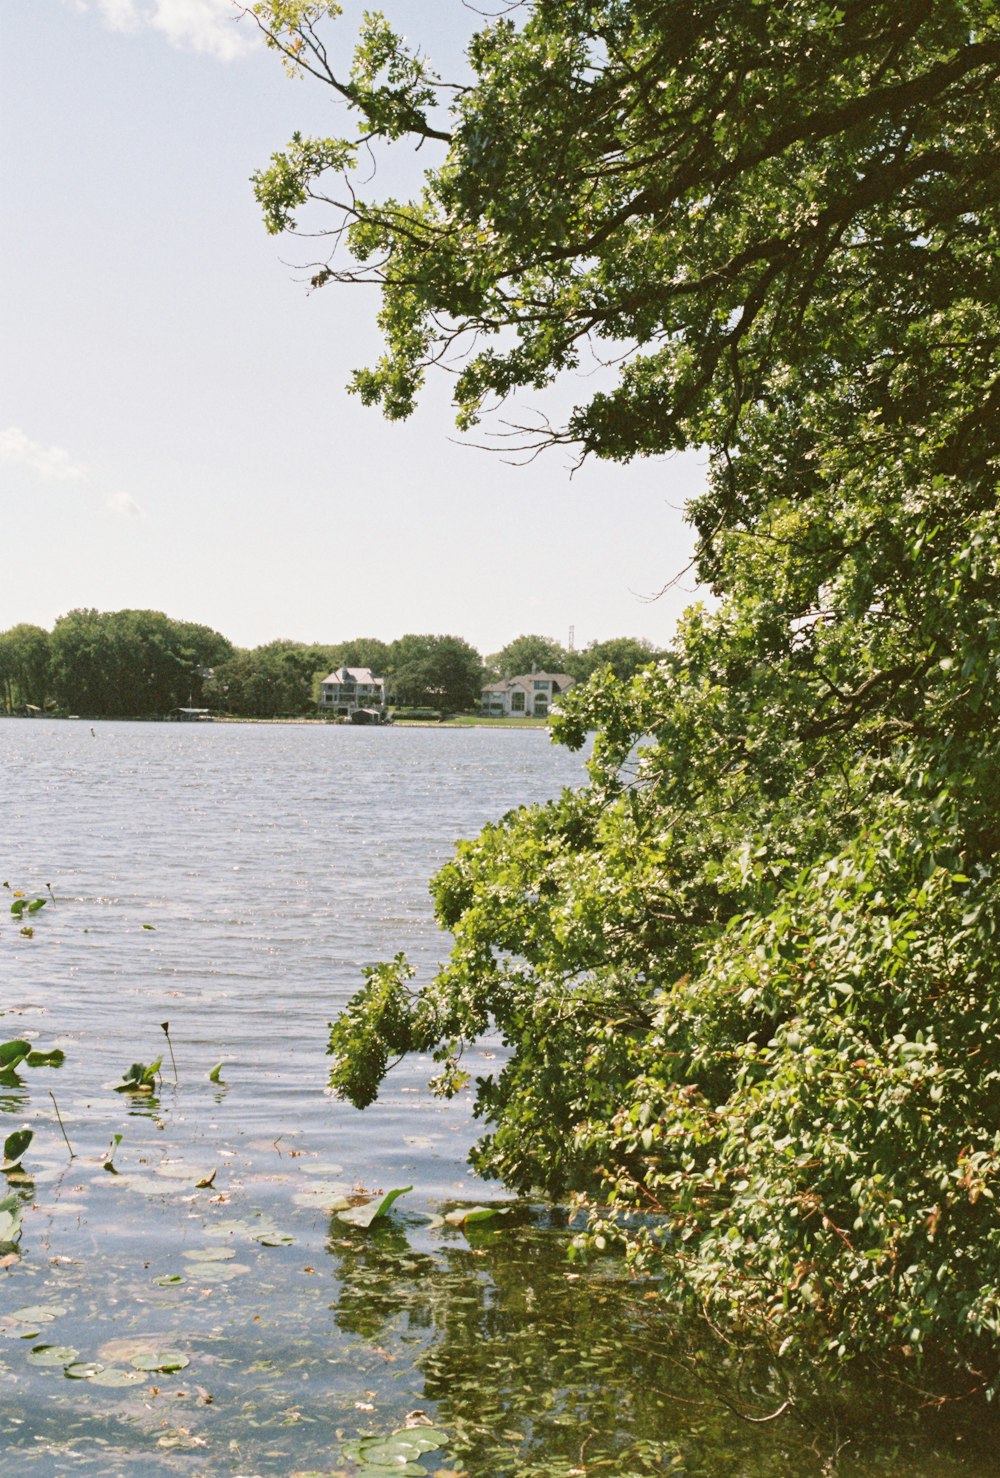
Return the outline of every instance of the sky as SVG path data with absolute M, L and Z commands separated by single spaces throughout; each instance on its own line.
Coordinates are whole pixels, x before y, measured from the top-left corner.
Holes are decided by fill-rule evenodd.
M 289 77 L 227 0 L 0 0 L 0 336 L 0 512 L 3 522 L 0 630 L 26 621 L 48 628 L 69 609 L 141 607 L 208 624 L 245 648 L 278 638 L 331 643 L 363 634 L 390 640 L 406 631 L 460 634 L 486 655 L 526 631 L 577 644 L 629 634 L 663 645 L 694 592 L 689 575 L 660 599 L 649 599 L 686 567 L 694 540 L 682 507 L 703 486 L 704 466 L 693 454 L 618 465 L 588 461 L 572 475 L 572 455 L 556 448 L 524 467 L 463 443 L 454 426 L 445 382 L 433 380 L 410 421 L 390 425 L 345 390 L 352 369 L 373 362 L 379 351 L 373 290 L 333 285 L 311 294 L 295 264 L 317 254 L 297 241 L 267 236 L 248 179 L 294 132 L 348 133 L 347 117 L 327 88 Z M 461 0 L 383 0 L 384 12 L 450 77 L 458 77 L 473 15 Z M 386 167 L 409 192 L 418 186 L 424 158 L 401 144 Z M 360 5 L 349 0 L 329 39 L 347 58 Z M 582 376 L 558 392 L 564 405 L 591 395 L 594 381 Z M 515 404 L 520 416 L 542 399 Z

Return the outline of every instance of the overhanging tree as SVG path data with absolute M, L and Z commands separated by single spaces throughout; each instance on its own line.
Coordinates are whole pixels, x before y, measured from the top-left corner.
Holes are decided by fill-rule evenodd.
M 922 0 L 916 4 L 658 0 L 537 1 L 483 27 L 470 44 L 471 79 L 449 94 L 379 18 L 368 20 L 350 73 L 337 74 L 320 24 L 337 7 L 272 0 L 255 8 L 275 47 L 345 97 L 360 123 L 351 141 L 296 138 L 255 180 L 269 229 L 282 232 L 313 207 L 342 253 L 314 264 L 312 282 L 369 281 L 381 286 L 385 356 L 353 379 L 356 391 L 391 417 L 409 415 L 428 369 L 465 353 L 453 385 L 459 425 L 469 428 L 516 392 L 538 391 L 594 356 L 609 367 L 597 390 L 560 425 L 520 414 L 522 445 L 566 444 L 619 460 L 700 443 L 713 454 L 708 492 L 693 506 L 699 574 L 722 596 L 718 612 L 688 615 L 668 660 L 623 684 L 604 673 L 566 700 L 556 732 L 572 745 L 597 728 L 588 788 L 507 818 L 462 847 L 434 883 L 439 920 L 456 935 L 451 960 L 414 994 L 404 960 L 379 968 L 333 1031 L 334 1085 L 358 1104 L 372 1099 L 391 1056 L 414 1047 L 439 1053 L 443 1091 L 461 1081 L 460 1047 L 496 1024 L 512 1051 L 501 1073 L 477 1082 L 477 1106 L 489 1124 L 475 1163 L 518 1187 L 578 1192 L 595 1207 L 655 1211 L 675 1232 L 669 1249 L 641 1223 L 628 1234 L 635 1255 L 667 1269 L 669 1294 L 764 1331 L 777 1347 L 903 1353 L 950 1345 L 995 1380 L 1000 1298 L 997 892 L 1000 576 L 997 539 L 999 30 L 995 0 Z M 407 137 L 440 152 L 413 200 L 362 200 L 349 172 L 362 147 Z

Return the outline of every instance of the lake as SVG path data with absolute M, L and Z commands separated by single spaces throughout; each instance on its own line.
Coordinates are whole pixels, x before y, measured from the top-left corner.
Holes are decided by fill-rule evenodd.
M 44 1475 L 404 1475 L 740 1474 L 979 1474 L 997 1469 L 981 1424 L 878 1421 L 879 1399 L 822 1394 L 810 1419 L 750 1422 L 781 1404 L 780 1378 L 768 1367 L 699 1352 L 657 1320 L 654 1290 L 629 1283 L 613 1262 L 581 1272 L 564 1260 L 566 1218 L 560 1208 L 520 1203 L 471 1176 L 464 1159 L 475 1132 L 467 1097 L 442 1105 L 425 1091 L 429 1062 L 408 1061 L 394 1071 L 381 1100 L 362 1115 L 327 1094 L 327 1024 L 360 984 L 363 967 L 404 949 L 425 976 L 448 949 L 431 916 L 427 881 L 457 840 L 521 802 L 543 801 L 582 779 L 582 761 L 532 730 L 368 729 L 328 725 L 149 724 L 0 720 L 0 857 L 3 1037 L 66 1052 L 61 1067 L 21 1067 L 0 1089 L 3 1130 L 34 1129 L 21 1174 L 7 1177 L 22 1209 L 20 1246 L 0 1276 L 0 1444 L 19 1470 Z M 369 1232 L 343 1224 L 332 1208 L 348 1196 L 413 1186 Z M 130 1065 L 164 1058 L 156 1093 L 134 1098 L 113 1091 Z M 506 1206 L 503 1218 L 466 1225 L 432 1220 L 477 1202 Z M 48 902 L 29 918 L 8 913 L 16 890 Z

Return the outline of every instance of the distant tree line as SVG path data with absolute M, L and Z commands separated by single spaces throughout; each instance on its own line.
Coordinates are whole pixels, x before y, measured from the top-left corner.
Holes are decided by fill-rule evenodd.
M 594 643 L 579 651 L 569 651 L 550 638 L 538 635 L 519 636 L 485 660 L 466 640 L 453 635 L 406 634 L 389 643 L 365 636 L 333 644 L 313 644 L 281 639 L 250 649 L 236 649 L 226 637 L 204 625 L 173 619 L 160 612 L 144 610 L 101 611 L 80 608 L 58 618 L 51 633 L 35 625 L 19 624 L 0 634 L 0 712 L 8 714 L 39 712 L 72 713 L 95 717 L 160 717 L 184 707 L 202 707 L 239 717 L 271 718 L 304 716 L 315 712 L 322 678 L 340 666 L 367 667 L 386 680 L 391 702 L 457 712 L 477 708 L 484 683 L 534 671 L 567 673 L 580 682 L 604 666 L 623 680 L 660 655 L 648 642 L 625 637 Z

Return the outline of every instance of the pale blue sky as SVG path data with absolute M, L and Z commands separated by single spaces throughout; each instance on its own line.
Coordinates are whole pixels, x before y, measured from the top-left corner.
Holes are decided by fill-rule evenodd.
M 73 607 L 150 607 L 209 624 L 247 647 L 280 636 L 327 642 L 362 634 L 389 639 L 406 631 L 454 632 L 489 653 L 520 632 L 539 631 L 564 641 L 572 623 L 578 645 L 619 634 L 665 642 L 691 592 L 690 579 L 656 603 L 643 601 L 686 565 L 693 539 L 679 509 L 703 481 L 697 459 L 683 457 L 616 466 L 588 462 L 570 481 L 568 455 L 557 450 L 522 468 L 456 443 L 445 383 L 432 384 L 412 421 L 392 427 L 344 391 L 350 370 L 376 354 L 375 299 L 366 290 L 330 287 L 309 297 L 291 266 L 298 244 L 266 235 L 247 179 L 294 130 L 339 133 L 344 119 L 330 94 L 313 83 L 291 81 L 219 0 L 0 0 L 0 133 L 2 137 L 0 491 L 5 554 L 0 582 L 0 631 L 22 620 L 44 625 Z M 458 65 L 471 14 L 458 0 L 384 0 L 384 10 L 447 71 Z M 395 167 L 417 176 L 422 160 L 405 150 Z M 354 32 L 348 16 L 338 24 L 345 52 Z M 567 393 L 583 399 L 593 386 L 583 379 Z

